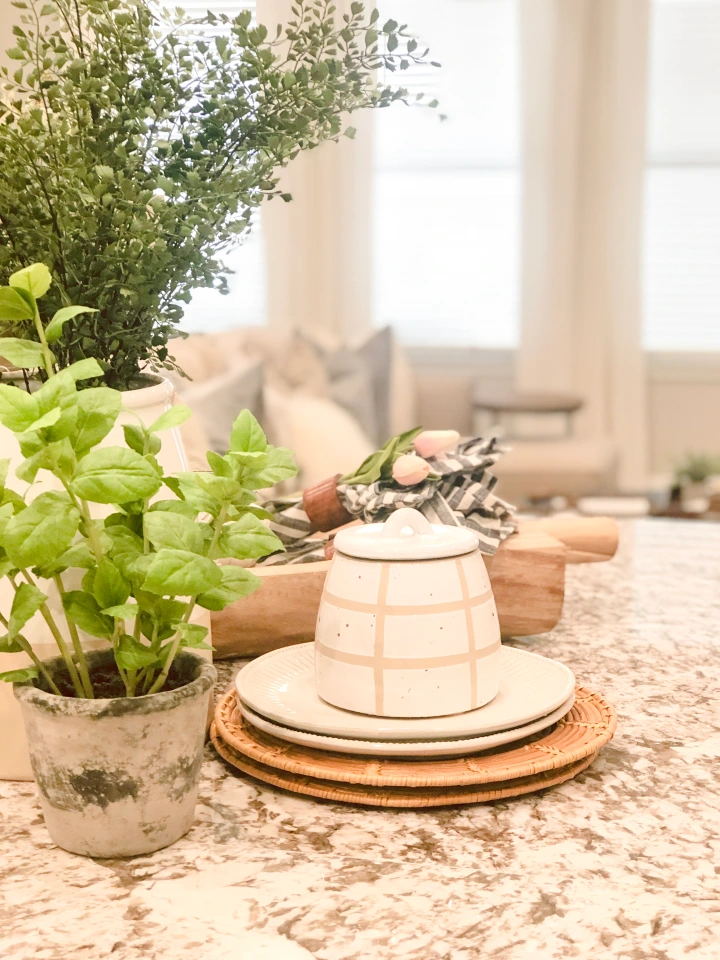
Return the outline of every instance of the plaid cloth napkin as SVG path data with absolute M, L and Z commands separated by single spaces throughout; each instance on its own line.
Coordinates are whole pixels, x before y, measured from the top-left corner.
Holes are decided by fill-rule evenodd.
M 384 521 L 393 511 L 403 507 L 417 508 L 430 522 L 471 528 L 477 535 L 481 552 L 490 555 L 495 553 L 500 543 L 516 530 L 513 507 L 492 493 L 498 479 L 488 471 L 505 451 L 493 437 L 488 439 L 477 438 L 461 442 L 453 453 L 427 458 L 432 474 L 439 475 L 439 480 L 426 480 L 412 487 L 403 487 L 392 481 L 380 480 L 369 485 L 337 483 L 338 499 L 350 514 L 368 523 Z M 313 527 L 299 497 L 269 501 L 263 505 L 276 513 L 269 525 L 285 545 L 288 552 L 274 555 L 262 561 L 263 565 L 312 562 L 325 559 L 325 544 L 330 537 L 309 539 Z

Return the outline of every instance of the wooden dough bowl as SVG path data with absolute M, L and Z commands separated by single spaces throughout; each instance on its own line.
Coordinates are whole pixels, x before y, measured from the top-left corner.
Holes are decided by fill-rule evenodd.
M 554 628 L 561 616 L 564 598 L 566 564 L 604 561 L 613 558 L 618 544 L 618 525 L 610 518 L 549 518 L 522 522 L 517 533 L 503 542 L 494 557 L 486 558 L 503 636 L 526 636 L 547 632 Z M 329 561 L 253 569 L 265 581 L 261 589 L 212 616 L 212 638 L 217 658 L 236 656 L 253 657 L 292 643 L 308 642 L 314 639 L 316 619 Z

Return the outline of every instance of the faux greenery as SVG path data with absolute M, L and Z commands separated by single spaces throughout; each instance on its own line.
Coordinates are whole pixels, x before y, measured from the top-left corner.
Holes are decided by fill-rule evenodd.
M 353 485 L 358 484 L 369 485 L 381 479 L 392 480 L 392 466 L 400 456 L 414 451 L 413 442 L 422 431 L 423 427 L 418 427 L 389 439 L 378 451 L 367 457 L 356 471 L 341 478 L 340 482 Z
M 700 483 L 712 476 L 720 473 L 720 457 L 706 454 L 689 453 L 676 470 L 676 479 L 678 483 Z
M 277 197 L 277 172 L 300 152 L 342 135 L 344 113 L 408 100 L 407 90 L 375 84 L 375 71 L 404 70 L 425 57 L 403 27 L 354 1 L 349 15 L 337 16 L 331 0 L 295 0 L 291 22 L 269 35 L 266 26 L 252 26 L 248 11 L 232 19 L 211 14 L 195 19 L 136 0 L 28 0 L 14 3 L 21 22 L 13 28 L 17 43 L 8 53 L 16 69 L 2 68 L 5 104 L 0 103 L 0 283 L 12 272 L 41 260 L 49 266 L 55 283 L 48 296 L 51 311 L 87 299 L 97 310 L 76 315 L 67 322 L 54 348 L 60 367 L 90 357 L 99 361 L 107 385 L 127 390 L 145 366 L 175 368 L 167 347 L 194 289 L 205 285 L 227 290 L 222 256 L 249 228 L 251 213 L 265 198 Z
M 269 445 L 257 421 L 245 410 L 234 423 L 228 455 L 207 454 L 209 472 L 165 476 L 156 457 L 161 448 L 160 433 L 188 419 L 187 407 L 173 407 L 146 428 L 141 422 L 123 427 L 126 446 L 98 446 L 119 419 L 122 394 L 103 385 L 78 392 L 77 382 L 100 376 L 96 359 L 85 358 L 56 373 L 52 348 L 64 324 L 87 307 L 64 307 L 46 324 L 41 321 L 37 301 L 49 292 L 52 276 L 42 263 L 12 274 L 9 287 L 0 289 L 0 314 L 34 331 L 38 340 L 0 339 L 0 354 L 43 366 L 47 381 L 32 394 L 18 386 L 0 383 L 0 423 L 16 435 L 24 460 L 15 472 L 27 491 L 23 494 L 7 485 L 8 459 L 0 465 L 0 574 L 11 582 L 15 596 L 8 616 L 0 615 L 7 634 L 0 639 L 0 652 L 26 652 L 35 666 L 0 675 L 2 679 L 14 681 L 42 676 L 49 689 L 58 694 L 58 687 L 21 632 L 32 616 L 39 611 L 66 664 L 76 697 L 93 697 L 93 688 L 78 631 L 109 641 L 128 697 L 161 691 L 179 649 L 205 647 L 206 628 L 189 622 L 195 605 L 216 611 L 255 590 L 262 581 L 248 570 L 236 565 L 218 565 L 216 560 L 260 558 L 284 548 L 262 521 L 269 516 L 257 505 L 255 492 L 296 474 L 290 451 Z M 61 596 L 65 625 L 58 624 L 49 607 L 42 583 L 53 582 Z M 52 475 L 56 489 L 33 496 L 32 484 L 41 470 Z M 165 487 L 169 497 L 157 499 Z M 103 521 L 97 513 L 110 510 Z

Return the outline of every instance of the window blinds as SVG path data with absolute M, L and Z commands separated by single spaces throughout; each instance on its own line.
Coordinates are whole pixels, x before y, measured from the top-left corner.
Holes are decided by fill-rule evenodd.
M 720 0 L 654 0 L 650 44 L 651 59 L 648 114 L 648 162 L 646 178 L 644 240 L 644 342 L 647 349 L 662 351 L 720 351 Z

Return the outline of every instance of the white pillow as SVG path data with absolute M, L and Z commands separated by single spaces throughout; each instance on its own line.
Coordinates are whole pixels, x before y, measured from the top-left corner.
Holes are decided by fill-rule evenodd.
M 269 427 L 275 442 L 292 450 L 300 471 L 299 488 L 304 489 L 337 474 L 347 474 L 354 470 L 375 450 L 375 446 L 352 415 L 330 399 L 309 395 L 299 390 L 284 394 L 267 386 L 264 391 L 264 405 Z

